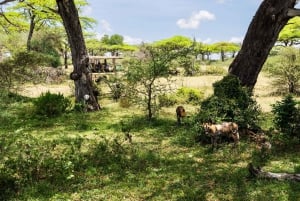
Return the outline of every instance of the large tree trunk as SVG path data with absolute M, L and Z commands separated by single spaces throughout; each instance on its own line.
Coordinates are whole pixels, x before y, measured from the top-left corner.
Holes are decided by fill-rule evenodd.
M 87 109 L 92 111 L 101 109 L 99 103 L 98 105 L 97 99 L 94 94 L 94 90 L 90 74 L 87 69 L 89 60 L 88 61 L 88 56 L 84 40 L 80 23 L 77 9 L 75 5 L 74 0 L 56 0 L 58 7 L 59 14 L 61 15 L 64 24 L 71 50 L 72 57 L 72 61 L 74 69 L 70 76 L 71 79 L 74 80 L 75 86 L 75 96 L 76 102 L 85 102 L 87 105 Z
M 268 56 L 271 49 L 274 45 L 277 39 L 280 32 L 290 18 L 287 13 L 288 13 L 289 9 L 294 8 L 297 0 L 264 0 L 261 4 L 254 17 L 249 27 L 243 42 L 241 49 L 236 57 L 229 67 L 229 73 L 237 76 L 240 80 L 242 85 L 249 87 L 251 90 L 255 86 L 257 79 L 258 75 L 260 72 L 264 63 Z

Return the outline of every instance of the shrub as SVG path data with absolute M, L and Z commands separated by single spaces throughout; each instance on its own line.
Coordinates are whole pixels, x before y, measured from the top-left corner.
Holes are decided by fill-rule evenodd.
M 275 128 L 280 130 L 284 135 L 291 136 L 289 137 L 295 136 L 299 138 L 300 136 L 299 132 L 298 132 L 300 116 L 299 109 L 297 106 L 298 104 L 294 99 L 292 95 L 288 95 L 284 97 L 282 101 L 279 101 L 272 105 L 272 111 L 274 114 L 274 122 Z
M 182 97 L 183 97 L 186 103 L 190 103 L 195 105 L 200 104 L 201 101 L 203 100 L 204 94 L 203 92 L 197 89 L 191 88 L 183 87 L 179 89 L 178 89 L 176 93 L 177 96 Z
M 173 94 L 161 94 L 163 95 L 159 95 L 159 106 L 162 107 L 168 107 L 173 106 L 179 102 L 177 96 L 176 96 Z
M 258 118 L 260 114 L 260 109 L 255 100 L 251 99 L 251 93 L 245 88 L 241 86 L 239 81 L 237 77 L 230 75 L 228 75 L 221 80 L 213 84 L 214 90 L 214 94 L 210 97 L 203 101 L 201 105 L 201 110 L 198 116 L 197 121 L 204 122 L 209 120 L 220 121 L 234 121 L 238 123 L 240 127 L 256 127 L 258 123 Z
M 48 117 L 57 116 L 65 112 L 71 105 L 71 103 L 69 99 L 64 97 L 62 94 L 52 94 L 48 91 L 49 92 L 44 93 L 33 102 L 36 109 L 36 113 L 40 115 L 46 116 Z

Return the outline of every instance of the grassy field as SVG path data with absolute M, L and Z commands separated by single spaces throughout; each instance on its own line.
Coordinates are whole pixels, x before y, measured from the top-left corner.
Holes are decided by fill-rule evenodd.
M 120 108 L 118 103 L 107 100 L 100 100 L 104 110 L 91 113 L 68 112 L 59 117 L 50 118 L 35 116 L 32 101 L 43 92 L 50 91 L 54 93 L 60 92 L 67 96 L 72 95 L 72 83 L 68 82 L 59 85 L 28 85 L 22 94 L 27 97 L 12 97 L 8 99 L 3 99 L 0 104 L 0 200 L 29 200 L 34 201 L 47 200 L 54 201 L 58 200 L 85 201 L 109 200 L 116 201 L 123 200 L 138 201 L 147 200 L 226 201 L 300 201 L 300 187 L 298 182 L 265 180 L 251 177 L 248 171 L 248 164 L 261 165 L 265 171 L 295 173 L 300 171 L 299 145 L 293 144 L 286 146 L 274 144 L 270 153 L 263 155 L 256 145 L 244 135 L 238 148 L 233 148 L 231 144 L 223 143 L 218 150 L 211 151 L 211 144 L 199 143 L 199 124 L 195 124 L 192 116 L 198 112 L 198 106 L 184 105 L 191 117 L 186 119 L 182 126 L 176 125 L 175 108 L 162 108 L 158 118 L 150 122 L 145 119 L 142 111 L 138 108 Z M 271 118 L 271 105 L 282 97 L 270 97 L 271 80 L 261 73 L 255 88 L 255 97 L 264 112 L 265 120 L 261 124 L 270 126 Z M 206 97 L 212 94 L 212 84 L 223 76 L 206 75 L 195 77 L 176 77 L 173 84 L 178 88 L 184 86 L 197 88 L 205 92 Z M 124 130 L 128 130 L 132 136 L 132 143 L 126 138 Z
M 106 101 L 103 111 L 91 113 L 83 113 L 69 112 L 60 117 L 52 118 L 44 118 L 33 115 L 32 99 L 11 99 L 9 104 L 1 103 L 0 126 L 1 133 L 0 152 L 1 159 L 0 166 L 0 200 L 70 200 L 74 201 L 115 200 L 154 200 L 196 200 L 219 201 L 231 200 L 244 201 L 264 201 L 268 200 L 285 201 L 295 201 L 300 200 L 300 185 L 296 182 L 263 180 L 251 178 L 248 172 L 247 166 L 251 161 L 255 164 L 264 165 L 264 170 L 276 172 L 300 172 L 300 161 L 299 148 L 293 146 L 285 147 L 273 146 L 273 151 L 263 158 L 255 144 L 251 143 L 246 137 L 242 138 L 239 148 L 233 149 L 231 144 L 222 144 L 219 149 L 212 152 L 209 144 L 201 144 L 196 141 L 198 134 L 191 118 L 185 120 L 185 124 L 177 127 L 173 108 L 164 108 L 159 118 L 150 122 L 146 121 L 140 110 L 136 108 L 123 109 L 119 107 L 117 103 Z M 131 143 L 126 139 L 121 125 L 121 121 L 129 128 L 132 139 Z

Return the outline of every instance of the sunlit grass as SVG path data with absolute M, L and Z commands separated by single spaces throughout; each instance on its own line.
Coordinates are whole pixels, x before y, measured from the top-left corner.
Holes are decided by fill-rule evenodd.
M 34 115 L 34 109 L 30 99 L 6 104 L 1 103 L 0 124 L 0 191 L 4 181 L 18 180 L 17 189 L 12 188 L 12 193 L 7 194 L 7 200 L 81 200 L 85 201 L 90 200 L 151 200 L 155 201 L 164 200 L 251 201 L 261 201 L 273 200 L 286 201 L 298 201 L 300 194 L 300 188 L 297 182 L 262 180 L 250 177 L 247 166 L 251 161 L 255 165 L 263 165 L 263 170 L 277 172 L 300 173 L 300 163 L 299 146 L 291 146 L 284 148 L 275 146 L 266 159 L 262 158 L 256 145 L 250 142 L 243 136 L 239 146 L 236 150 L 231 143 L 222 143 L 217 150 L 211 151 L 211 145 L 197 142 L 197 132 L 193 127 L 192 116 L 198 112 L 198 106 L 185 105 L 189 118 L 184 119 L 183 125 L 178 126 L 176 122 L 175 107 L 162 108 L 157 119 L 150 122 L 146 120 L 144 113 L 138 108 L 121 108 L 118 103 L 104 99 L 100 101 L 103 108 L 100 112 L 86 113 L 78 113 L 70 111 L 58 117 L 47 118 Z M 222 76 L 206 76 L 194 78 L 178 78 L 177 82 L 178 86 L 196 87 L 204 91 L 207 97 L 212 93 L 212 84 Z M 270 104 L 274 102 L 276 98 L 268 96 L 265 81 L 261 80 L 255 94 L 264 111 L 270 111 Z M 264 118 L 261 124 L 262 128 L 267 129 L 272 127 L 272 113 L 263 113 Z M 5 167 L 7 161 L 21 168 L 16 172 L 10 173 Z M 124 128 L 121 123 L 122 121 L 132 136 L 131 144 L 125 137 Z M 37 177 L 35 178 L 26 178 L 26 183 L 21 180 L 22 174 Z M 13 176 L 5 179 L 5 173 Z M 11 160 L 18 156 L 20 161 Z

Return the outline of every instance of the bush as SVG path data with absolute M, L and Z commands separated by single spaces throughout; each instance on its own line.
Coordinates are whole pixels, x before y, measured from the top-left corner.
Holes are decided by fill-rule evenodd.
M 48 117 L 57 116 L 65 112 L 71 105 L 71 103 L 69 99 L 64 97 L 62 94 L 52 94 L 48 91 L 49 92 L 44 93 L 33 102 L 36 109 L 36 113 L 39 115 L 47 116 Z
M 203 92 L 197 89 L 192 88 L 182 87 L 177 90 L 176 93 L 166 94 L 159 95 L 158 100 L 159 98 L 159 106 L 162 107 L 166 107 L 173 106 L 176 104 L 182 104 L 186 103 L 196 105 L 201 104 L 199 103 L 203 100 L 204 94 Z
M 298 130 L 300 126 L 299 124 L 300 116 L 299 108 L 297 107 L 298 103 L 294 100 L 292 95 L 286 95 L 282 101 L 279 101 L 272 105 L 272 111 L 274 114 L 274 122 L 275 128 L 281 131 L 283 135 L 285 135 L 291 137 L 300 137 Z
M 168 107 L 173 106 L 179 102 L 178 98 L 176 98 L 178 97 L 174 95 L 176 94 L 161 94 L 163 95 L 159 95 L 159 106 L 162 107 Z
M 201 91 L 197 89 L 191 88 L 183 87 L 179 89 L 178 89 L 176 93 L 177 96 L 184 98 L 185 102 L 188 103 L 196 105 L 201 103 L 200 102 L 203 100 L 204 96 L 204 93 Z
M 249 126 L 252 127 L 257 127 L 258 122 L 258 118 L 260 114 L 260 109 L 255 100 L 251 99 L 251 93 L 245 88 L 241 86 L 239 81 L 237 77 L 230 75 L 228 75 L 221 80 L 213 84 L 214 90 L 214 94 L 210 97 L 203 101 L 201 105 L 201 110 L 198 116 L 197 120 L 201 122 L 205 122 L 211 120 L 218 122 L 219 121 L 234 121 L 238 123 L 240 127 L 244 128 Z

